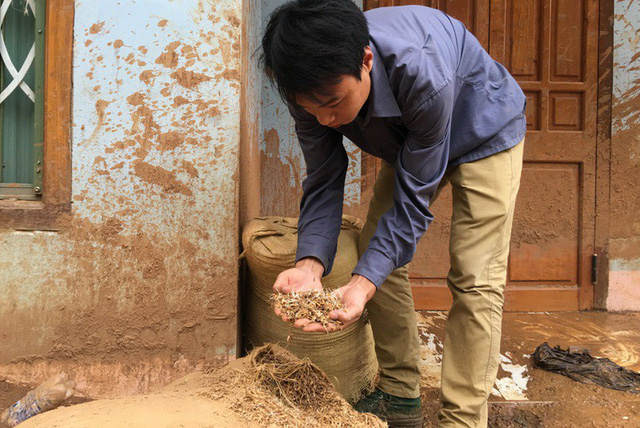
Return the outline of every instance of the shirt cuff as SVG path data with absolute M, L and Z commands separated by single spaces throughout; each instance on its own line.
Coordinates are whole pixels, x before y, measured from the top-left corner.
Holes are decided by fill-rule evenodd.
M 319 260 L 322 264 L 324 268 L 323 277 L 328 275 L 331 271 L 336 251 L 335 245 L 323 236 L 319 235 L 311 235 L 304 238 L 304 242 L 299 242 L 297 248 L 295 261 L 296 263 L 301 259 L 308 257 L 313 257 Z
M 363 276 L 372 282 L 378 289 L 396 267 L 394 262 L 385 254 L 373 248 L 368 248 L 358 262 L 352 273 Z

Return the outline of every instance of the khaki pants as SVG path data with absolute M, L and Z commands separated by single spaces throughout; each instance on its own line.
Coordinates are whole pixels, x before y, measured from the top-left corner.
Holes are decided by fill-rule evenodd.
M 447 172 L 432 202 L 437 198 L 443 186 L 448 182 L 452 184 L 453 206 L 450 239 L 451 267 L 446 281 L 453 296 L 453 304 L 448 316 L 442 366 L 441 397 L 443 406 L 439 414 L 440 427 L 487 427 L 487 400 L 493 386 L 498 369 L 503 305 L 512 220 L 522 170 L 523 142 L 512 148 L 480 160 L 460 165 Z M 407 398 L 419 397 L 419 341 L 413 301 L 406 266 L 397 269 L 390 275 L 367 305 L 374 336 L 377 356 L 381 371 L 379 388 L 390 394 Z M 394 167 L 384 162 L 377 178 L 365 225 L 359 243 L 360 256 L 365 251 L 380 218 L 393 205 Z

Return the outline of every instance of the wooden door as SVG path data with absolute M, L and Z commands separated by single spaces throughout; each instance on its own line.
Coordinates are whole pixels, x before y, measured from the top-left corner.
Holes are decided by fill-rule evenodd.
M 591 258 L 594 242 L 595 172 L 598 52 L 597 45 L 598 2 L 594 0 L 369 0 L 365 8 L 410 4 L 420 4 L 438 8 L 460 20 L 471 30 L 494 58 L 508 68 L 527 95 L 527 133 L 525 145 L 525 162 L 514 221 L 505 305 L 506 310 L 546 311 L 587 309 L 593 307 L 593 285 L 591 281 Z M 436 219 L 425 235 L 410 267 L 410 275 L 417 309 L 449 309 L 452 299 L 444 281 L 449 267 L 448 242 L 451 212 L 451 193 L 448 187 L 433 207 Z

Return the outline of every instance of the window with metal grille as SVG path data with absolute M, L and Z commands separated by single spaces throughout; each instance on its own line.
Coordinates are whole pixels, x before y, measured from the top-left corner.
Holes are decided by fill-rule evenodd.
M 2 0 L 0 6 L 0 56 L 1 60 L 0 75 L 0 158 L 2 165 L 0 172 L 0 199 L 17 199 L 38 200 L 42 194 L 43 158 L 43 97 L 44 75 L 44 19 L 45 13 L 44 0 Z

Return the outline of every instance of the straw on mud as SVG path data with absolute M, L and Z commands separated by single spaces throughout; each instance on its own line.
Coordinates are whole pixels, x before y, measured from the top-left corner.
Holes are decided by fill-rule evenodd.
M 371 414 L 362 414 L 355 411 L 337 392 L 325 374 L 316 366 L 307 359 L 302 360 L 277 345 L 268 344 L 252 351 L 247 358 L 249 363 L 238 369 L 221 373 L 211 379 L 207 388 L 201 395 L 216 399 L 228 399 L 233 410 L 250 421 L 266 426 L 291 427 L 386 427 L 385 423 Z
M 332 320 L 329 316 L 330 312 L 336 310 L 344 310 L 345 308 L 341 300 L 340 296 L 334 294 L 327 290 L 309 290 L 304 292 L 277 293 L 272 296 L 272 300 L 275 307 L 280 309 L 283 314 L 293 321 L 301 319 L 307 319 L 313 322 L 321 323 L 325 328 L 331 324 L 341 325 L 342 321 Z
M 293 407 L 298 406 L 307 409 L 324 400 L 330 393 L 330 382 L 325 373 L 315 366 L 303 360 L 289 359 L 284 358 L 272 348 L 266 348 L 259 352 L 251 355 L 252 366 L 256 370 L 257 378 L 261 385 L 267 387 L 270 391 Z

